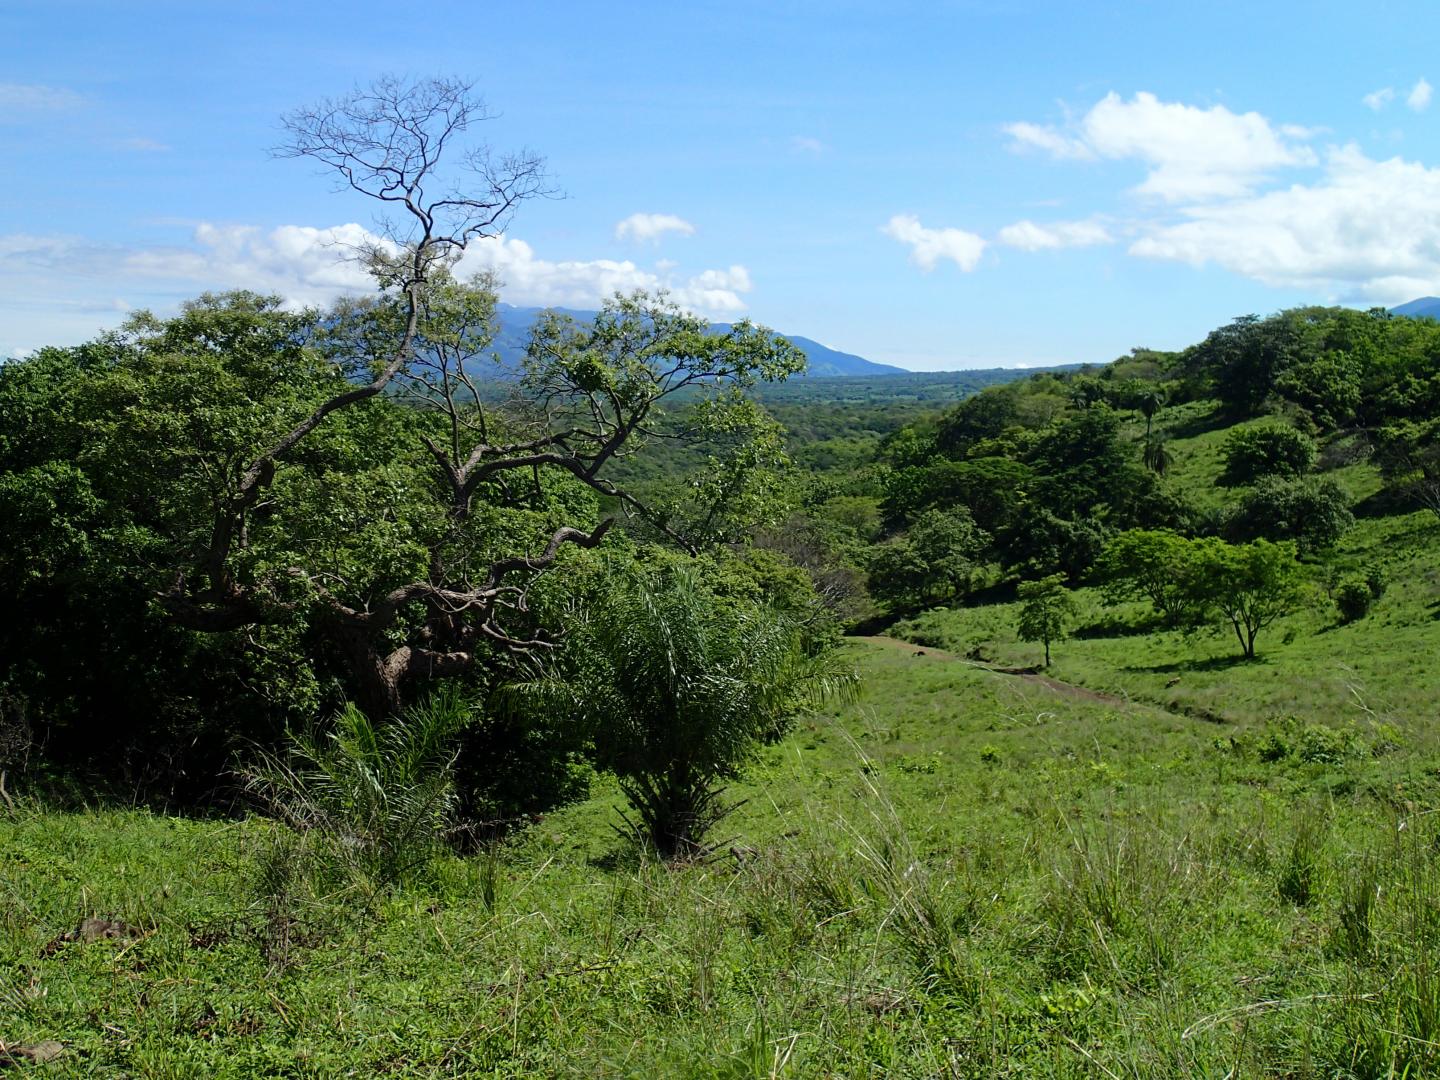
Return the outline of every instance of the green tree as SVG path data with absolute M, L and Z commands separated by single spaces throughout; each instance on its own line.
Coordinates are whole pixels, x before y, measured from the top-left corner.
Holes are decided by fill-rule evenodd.
M 493 292 L 487 281 L 456 283 L 447 271 L 475 238 L 494 230 L 517 200 L 536 191 L 538 163 L 516 158 L 480 171 L 481 191 L 447 187 L 441 154 L 482 113 L 464 84 L 392 81 L 287 119 L 291 152 L 330 167 L 360 194 L 404 211 L 408 224 L 388 226 L 391 245 L 367 252 L 384 291 L 378 300 L 348 313 L 322 343 L 349 383 L 273 433 L 242 441 L 212 497 L 209 521 L 190 526 L 201 541 L 180 562 L 163 602 L 173 620 L 196 630 L 241 629 L 308 609 L 347 662 L 357 704 L 373 716 L 396 712 L 426 681 L 464 673 L 493 647 L 521 651 L 545 647 L 545 631 L 526 618 L 527 583 L 570 548 L 599 545 L 613 521 L 594 512 L 598 495 L 685 544 L 666 509 L 651 508 L 609 480 L 607 465 L 649 437 L 717 437 L 729 446 L 690 487 L 707 506 L 684 523 L 708 532 L 750 497 L 743 484 L 751 465 L 775 453 L 776 435 L 752 404 L 731 391 L 803 369 L 803 353 L 767 330 L 743 321 L 721 332 L 668 302 L 641 294 L 615 298 L 587 325 L 556 313 L 537 322 L 528 348 L 519 405 L 493 408 L 473 389 L 468 373 L 489 343 Z M 374 509 L 357 520 L 355 487 L 325 475 L 302 485 L 293 464 L 324 450 L 336 417 L 399 389 L 416 400 L 414 441 L 426 464 L 417 470 L 414 455 L 390 454 L 370 475 Z M 315 544 L 255 558 L 265 532 L 301 537 L 317 519 L 325 525 L 327 566 L 317 566 Z M 541 538 L 507 520 L 523 509 L 548 517 Z M 683 423 L 668 419 L 662 404 L 685 392 L 690 396 Z M 384 510 L 401 493 L 415 515 Z M 355 555 L 338 568 L 329 554 L 336 550 Z M 347 540 L 363 522 L 366 545 Z
M 1193 542 L 1190 582 L 1195 606 L 1214 610 L 1231 624 L 1246 659 L 1256 657 L 1255 641 L 1261 631 L 1297 608 L 1304 596 L 1302 567 L 1295 561 L 1295 545 L 1260 540 L 1250 544 L 1232 545 L 1214 537 Z
M 1294 478 L 1270 476 L 1264 478 L 1240 500 L 1225 519 L 1224 528 L 1228 538 L 1238 541 L 1260 539 L 1296 541 L 1302 551 L 1311 552 L 1331 547 L 1350 529 L 1354 522 L 1349 496 L 1334 478 L 1313 476 Z
M 1073 600 L 1065 585 L 1064 576 L 1058 574 L 1036 581 L 1022 583 L 1017 591 L 1022 602 L 1017 632 L 1022 641 L 1043 643 L 1046 668 L 1051 664 L 1051 643 L 1065 638 L 1075 609 Z
M 1142 448 L 1142 464 L 1156 475 L 1163 476 L 1173 467 L 1175 460 L 1174 454 L 1169 448 L 1162 434 L 1149 432 L 1148 427 Z
M 772 512 L 775 489 L 750 483 L 781 456 L 777 431 L 742 391 L 803 369 L 802 352 L 747 321 L 723 330 L 645 294 L 611 299 L 592 322 L 540 319 L 514 393 L 501 401 L 479 389 L 494 325 L 493 281 L 456 279 L 451 269 L 472 241 L 501 227 L 515 205 L 541 189 L 537 160 L 466 158 L 479 172 L 457 175 L 442 158 L 484 114 L 464 83 L 383 80 L 368 90 L 289 118 L 292 152 L 330 166 L 351 188 L 405 219 L 385 225 L 388 241 L 362 253 L 376 275 L 377 295 L 327 312 L 286 312 L 278 298 L 242 293 L 200 297 L 169 319 L 142 312 L 101 340 L 0 366 L 0 603 L 21 616 L 0 621 L 0 645 L 11 647 L 0 690 L 32 702 L 42 736 L 72 726 L 51 744 L 104 763 L 133 759 L 155 774 L 213 773 L 230 734 L 273 740 L 279 729 L 346 697 L 376 721 L 425 696 L 436 680 L 464 678 L 478 694 L 510 656 L 553 649 L 565 602 L 541 604 L 546 572 L 603 541 L 619 514 L 690 547 L 735 537 L 748 517 Z M 683 503 L 653 507 L 614 479 L 620 458 L 648 441 L 705 448 Z
M 1402 499 L 1424 508 L 1440 519 L 1440 421 L 1408 421 L 1390 425 L 1376 433 L 1377 457 L 1389 490 Z
M 1142 386 L 1133 398 L 1135 406 L 1145 418 L 1146 422 L 1145 440 L 1147 444 L 1150 440 L 1153 420 L 1165 404 L 1167 396 L 1164 388 L 1154 383 L 1147 383 Z M 1163 469 L 1156 469 L 1157 472 L 1163 472 Z
M 1234 430 L 1227 437 L 1222 450 L 1226 466 L 1217 482 L 1229 486 L 1252 484 L 1266 476 L 1299 477 L 1310 471 L 1317 457 L 1317 447 L 1311 437 L 1289 426 L 1272 425 Z
M 797 712 L 855 687 L 855 676 L 836 662 L 833 652 L 807 656 L 798 626 L 769 607 L 715 593 L 692 567 L 679 564 L 648 571 L 632 566 L 620 568 L 567 639 L 563 664 L 542 680 L 519 687 L 516 692 L 548 708 L 573 709 L 593 734 L 598 762 L 616 775 L 647 842 L 665 858 L 699 854 L 709 831 L 732 808 L 723 801 L 724 785 L 738 777 L 759 746 L 782 736 Z
M 1096 575 L 1110 601 L 1115 602 L 1141 598 L 1149 600 L 1158 614 L 1172 627 L 1179 627 L 1193 621 L 1191 580 L 1194 560 L 1191 542 L 1169 530 L 1130 530 L 1109 540 L 1096 566 Z
M 931 509 L 919 514 L 906 536 L 875 549 L 870 566 L 871 589 L 877 596 L 898 601 L 903 604 L 921 605 L 947 602 L 961 598 L 969 591 L 982 554 L 988 546 L 990 536 L 977 527 L 966 507 L 958 506 L 947 510 Z

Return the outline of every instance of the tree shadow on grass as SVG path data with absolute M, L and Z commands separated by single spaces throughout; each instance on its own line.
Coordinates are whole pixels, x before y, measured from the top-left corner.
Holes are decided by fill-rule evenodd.
M 1224 670 L 1242 665 L 1263 662 L 1264 657 L 1258 657 L 1252 660 L 1239 655 L 1200 659 L 1189 659 L 1164 664 L 1148 665 L 1133 665 L 1119 668 L 1124 671 L 1154 674 L 1176 674 L 1188 672 L 1204 672 Z
M 1134 621 L 1114 618 L 1101 618 L 1075 628 L 1072 633 L 1073 637 L 1083 639 L 1123 638 L 1145 636 L 1168 629 L 1160 619 L 1143 619 Z

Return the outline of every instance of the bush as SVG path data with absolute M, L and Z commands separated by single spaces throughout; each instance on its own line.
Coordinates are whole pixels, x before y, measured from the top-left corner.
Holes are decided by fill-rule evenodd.
M 1228 436 L 1224 445 L 1225 469 L 1217 482 L 1226 486 L 1239 486 L 1253 483 L 1266 476 L 1298 477 L 1311 470 L 1317 455 L 1317 446 L 1311 437 L 1291 427 L 1275 425 L 1234 431 Z
M 540 680 L 513 688 L 514 693 L 556 711 L 573 711 L 593 734 L 598 764 L 612 771 L 638 820 L 637 832 L 665 859 L 702 854 L 706 835 L 732 808 L 723 801 L 724 783 L 736 778 L 760 745 L 784 736 L 794 715 L 807 705 L 854 687 L 855 675 L 832 662 L 830 652 L 807 656 L 803 631 L 795 622 L 767 606 L 717 594 L 690 565 L 677 564 L 650 571 L 633 565 L 619 570 L 568 639 L 563 665 Z
M 1353 524 L 1349 495 L 1331 478 L 1310 477 L 1291 479 L 1272 476 L 1261 480 L 1226 517 L 1224 527 L 1227 537 L 1236 543 L 1262 539 L 1277 541 L 1294 540 L 1303 552 L 1331 547 Z
M 1367 614 L 1374 599 L 1371 588 L 1365 581 L 1356 579 L 1343 582 L 1336 591 L 1335 602 L 1342 622 L 1349 623 L 1359 620 Z
M 325 843 L 323 853 L 382 887 L 400 882 L 425 863 L 442 847 L 453 819 L 455 800 L 453 777 L 455 737 L 471 717 L 471 709 L 452 691 L 444 691 L 378 725 L 352 704 L 346 704 L 323 734 L 313 730 L 290 737 L 286 753 L 261 752 L 255 764 L 244 773 L 247 788 L 268 811 L 302 833 L 316 833 Z
M 1357 751 L 1358 738 L 1353 731 L 1342 731 L 1318 725 L 1307 725 L 1301 733 L 1297 754 L 1301 761 L 1311 764 L 1338 765 Z
M 1383 566 L 1377 563 L 1370 563 L 1364 568 L 1364 580 L 1372 600 L 1378 600 L 1382 598 L 1388 585 L 1388 575 Z

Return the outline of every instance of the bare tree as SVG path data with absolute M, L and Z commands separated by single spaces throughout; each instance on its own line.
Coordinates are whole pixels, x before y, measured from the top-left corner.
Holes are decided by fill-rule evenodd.
M 327 340 L 348 371 L 365 373 L 256 453 L 239 471 L 239 480 L 216 505 L 206 544 L 192 564 L 178 571 L 161 601 L 177 623 L 207 632 L 293 619 L 300 601 L 286 598 L 285 581 L 301 584 L 352 673 L 360 706 L 374 717 L 401 709 L 407 683 L 464 672 L 489 647 L 522 651 L 547 647 L 548 635 L 507 630 L 507 615 L 526 612 L 529 584 L 569 546 L 599 545 L 613 520 L 560 525 L 537 549 L 484 558 L 469 525 L 479 497 L 513 503 L 527 480 L 538 492 L 542 471 L 564 474 L 682 541 L 661 515 L 604 477 L 606 466 L 647 439 L 701 435 L 723 400 L 688 428 L 663 420 L 663 401 L 687 389 L 715 398 L 719 389 L 785 376 L 803 368 L 803 354 L 767 330 L 744 322 L 721 334 L 659 297 L 616 298 L 591 326 L 553 317 L 536 327 L 517 401 L 498 411 L 484 401 L 471 367 L 493 334 L 494 281 L 456 282 L 452 268 L 470 243 L 501 228 L 520 202 L 546 191 L 541 160 L 529 153 L 496 158 L 486 150 L 463 152 L 458 181 L 442 171 L 442 160 L 469 128 L 489 115 L 463 81 L 382 79 L 366 89 L 286 117 L 290 140 L 278 153 L 319 161 L 348 188 L 379 202 L 386 213 L 376 240 L 361 252 L 383 290 L 376 300 L 345 305 Z M 390 389 L 441 415 L 444 436 L 422 436 L 445 499 L 436 511 L 446 522 L 431 538 L 428 574 L 377 595 L 364 595 L 301 564 L 255 579 L 235 574 L 236 555 L 248 542 L 247 526 L 286 463 L 331 416 Z

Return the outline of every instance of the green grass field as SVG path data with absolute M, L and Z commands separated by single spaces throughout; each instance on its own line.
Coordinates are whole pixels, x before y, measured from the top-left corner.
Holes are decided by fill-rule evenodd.
M 850 646 L 866 685 L 856 704 L 806 721 L 758 762 L 714 858 L 672 868 L 639 858 L 613 828 L 619 803 L 612 790 L 547 818 L 493 855 L 442 861 L 403 892 L 377 895 L 355 884 L 317 891 L 287 874 L 283 847 L 267 822 L 184 821 L 135 811 L 47 812 L 24 806 L 0 820 L 0 1039 L 9 1045 L 59 1041 L 62 1056 L 32 1070 L 47 1075 L 152 1077 L 505 1076 L 761 1077 L 1022 1076 L 1426 1076 L 1440 1065 L 1440 746 L 1432 711 L 1359 711 L 1337 696 L 1331 715 L 1226 724 L 1036 683 L 883 640 Z M 118 921 L 110 938 L 64 941 L 88 916 Z M 1101 639 L 1062 647 L 1065 676 L 1084 672 L 1075 651 Z M 1108 645 L 1142 657 L 1147 638 Z

